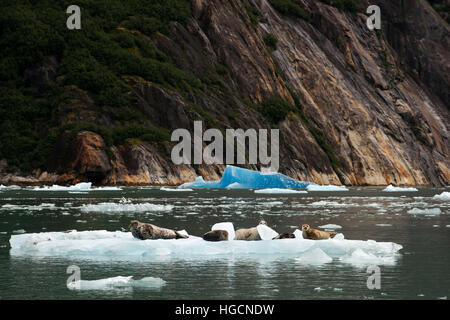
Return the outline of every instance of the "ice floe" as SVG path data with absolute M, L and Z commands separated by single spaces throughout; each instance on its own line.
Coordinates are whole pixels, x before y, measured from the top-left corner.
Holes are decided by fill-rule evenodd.
M 307 191 L 299 190 L 286 189 L 276 188 L 270 188 L 266 189 L 259 189 L 254 191 L 255 193 L 262 194 L 304 194 L 306 193 L 307 195 Z
M 306 187 L 306 189 L 309 191 L 348 191 L 349 189 L 344 186 L 328 185 L 323 185 L 311 184 Z
M 89 204 L 82 205 L 79 209 L 83 212 L 100 212 L 105 213 L 128 212 L 137 212 L 160 211 L 170 211 L 175 207 L 172 205 L 164 205 L 148 203 L 138 203 L 134 204 L 130 202 L 111 203 L 107 203 Z
M 359 248 L 350 253 L 340 258 L 340 261 L 351 264 L 357 266 L 361 266 L 361 267 L 369 265 L 394 265 L 396 262 L 394 256 L 378 256 L 370 252 L 367 252 Z
M 437 200 L 446 201 L 450 201 L 450 192 L 441 192 L 443 193 L 433 196 L 433 199 Z
M 175 188 L 161 187 L 160 189 L 161 191 L 176 192 L 186 192 L 193 191 L 193 189 L 181 188 Z
M 414 208 L 412 209 L 407 211 L 408 214 L 415 214 L 432 215 L 437 215 L 441 214 L 441 212 L 440 208 L 421 209 L 417 208 Z
M 39 205 L 25 205 L 7 204 L 0 206 L 0 210 L 18 210 L 35 211 L 50 210 L 54 210 L 58 208 L 52 203 L 43 203 Z
M 418 191 L 418 189 L 410 187 L 395 187 L 391 185 L 390 185 L 381 191 L 388 192 L 414 192 Z
M 12 185 L 8 186 L 0 185 L 0 190 L 17 190 L 21 189 L 21 187 L 16 185 Z
M 38 191 L 119 191 L 123 188 L 110 186 L 92 188 L 92 183 L 90 182 L 82 182 L 71 186 L 65 186 L 55 185 L 51 186 L 35 187 L 31 190 Z
M 160 278 L 151 277 L 147 277 L 137 280 L 133 279 L 133 276 L 118 276 L 116 277 L 108 278 L 96 280 L 80 280 L 69 282 L 67 285 L 68 289 L 73 290 L 108 290 L 120 288 L 159 288 L 165 285 L 167 282 Z
M 226 168 L 221 179 L 216 181 L 204 181 L 202 177 L 197 177 L 194 182 L 181 184 L 180 188 L 191 188 L 195 189 L 202 188 L 226 188 L 230 187 L 234 188 L 251 189 L 282 188 L 305 189 L 310 183 L 295 180 L 279 173 L 263 173 L 256 171 L 242 168 L 228 165 Z
M 74 231 L 67 232 L 49 232 L 11 235 L 10 242 L 10 255 L 28 255 L 40 257 L 62 256 L 71 258 L 76 257 L 98 260 L 146 260 L 150 261 L 158 257 L 194 258 L 206 258 L 218 255 L 271 255 L 302 254 L 318 248 L 327 255 L 333 258 L 345 257 L 344 262 L 352 263 L 360 256 L 367 261 L 386 262 L 385 258 L 394 256 L 403 246 L 392 242 L 378 242 L 371 240 L 347 240 L 337 236 L 333 239 L 315 241 L 306 239 L 292 239 L 249 241 L 235 241 L 208 242 L 199 237 L 190 235 L 188 239 L 168 240 L 139 240 L 133 237 L 130 232 L 117 231 L 113 232 L 103 230 L 93 231 Z M 221 229 L 227 227 L 223 225 L 218 225 Z M 361 250 L 352 255 L 358 249 Z
M 329 224 L 321 226 L 320 226 L 317 228 L 328 229 L 333 230 L 337 229 L 341 229 L 342 227 L 342 226 L 335 224 Z

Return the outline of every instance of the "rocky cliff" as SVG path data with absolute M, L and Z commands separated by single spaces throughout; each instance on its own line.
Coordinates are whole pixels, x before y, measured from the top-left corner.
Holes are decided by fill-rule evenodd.
M 301 9 L 302 15 L 292 14 L 279 5 L 280 1 L 254 0 L 190 0 L 190 18 L 184 23 L 170 21 L 170 36 L 158 32 L 144 39 L 168 58 L 175 67 L 200 81 L 199 87 L 168 85 L 133 75 L 120 75 L 129 90 L 130 103 L 144 118 L 144 123 L 170 132 L 180 127 L 193 131 L 193 120 L 203 120 L 205 128 L 280 128 L 280 172 L 294 178 L 324 184 L 369 185 L 448 185 L 450 180 L 449 134 L 450 118 L 449 90 L 450 78 L 450 27 L 425 0 L 396 1 L 382 0 L 369 3 L 380 5 L 382 26 L 380 31 L 371 31 L 366 27 L 368 1 L 359 1 L 357 9 L 348 10 L 315 0 L 298 0 L 286 1 Z M 18 178 L 19 172 L 3 173 L 0 182 L 5 183 L 65 183 L 77 178 L 101 184 L 180 184 L 201 175 L 208 180 L 219 178 L 224 168 L 220 165 L 174 165 L 170 159 L 171 142 L 166 139 L 131 139 L 109 142 L 102 131 L 85 129 L 74 132 L 66 131 L 56 137 L 44 166 L 35 169 L 28 178 Z M 68 98 L 58 104 L 52 116 L 61 125 L 76 122 L 91 123 L 114 129 L 118 120 L 104 107 L 99 107 L 96 95 L 69 84 L 53 70 L 61 69 L 61 59 L 53 56 L 22 74 L 30 86 L 43 91 L 47 83 L 58 83 Z M 293 108 L 281 121 L 274 123 L 261 112 L 261 104 L 274 96 Z M 120 26 L 115 32 L 133 32 Z

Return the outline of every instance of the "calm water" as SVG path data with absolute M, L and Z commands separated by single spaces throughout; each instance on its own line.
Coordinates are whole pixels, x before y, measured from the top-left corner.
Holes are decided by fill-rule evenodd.
M 450 297 L 450 202 L 431 199 L 434 195 L 450 189 L 427 188 L 414 192 L 386 193 L 380 188 L 354 188 L 346 192 L 311 192 L 307 194 L 277 195 L 256 194 L 251 190 L 204 190 L 188 192 L 170 192 L 152 188 L 128 188 L 116 191 L 59 192 L 49 191 L 34 191 L 30 188 L 0 190 L 0 299 L 436 299 Z M 216 222 L 232 221 L 237 228 L 255 226 L 261 218 L 279 232 L 292 232 L 304 222 L 316 227 L 327 224 L 338 224 L 347 239 L 372 240 L 394 242 L 403 246 L 394 264 L 381 266 L 381 290 L 369 290 L 366 285 L 367 277 L 366 269 L 337 260 L 318 266 L 301 265 L 295 260 L 296 256 L 270 255 L 192 257 L 188 259 L 168 256 L 149 261 L 111 261 L 72 257 L 40 257 L 10 254 L 9 238 L 16 232 L 37 233 L 42 232 L 76 230 L 101 230 L 116 231 L 127 227 L 132 218 L 173 229 L 186 229 L 192 235 L 202 235 Z M 87 291 L 69 290 L 66 286 L 68 265 L 79 265 L 82 280 L 95 280 L 119 276 L 150 277 L 162 278 L 167 284 L 158 288 L 127 288 Z M 132 211 L 96 212 L 99 203 L 110 202 L 109 209 L 115 209 L 123 197 L 127 200 L 122 207 Z M 412 214 L 406 212 L 414 208 L 441 210 L 438 215 Z M 151 211 L 133 211 L 131 205 L 142 204 L 163 205 Z

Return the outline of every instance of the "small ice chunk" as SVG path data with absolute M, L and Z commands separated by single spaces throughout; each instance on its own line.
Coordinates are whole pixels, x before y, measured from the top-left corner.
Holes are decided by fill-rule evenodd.
M 65 191 L 84 190 L 90 190 L 92 185 L 91 181 L 86 183 L 84 182 L 81 183 L 79 183 L 72 186 L 64 186 L 54 185 L 50 187 L 48 186 L 40 187 L 36 187 L 32 190 L 37 191 Z
M 173 188 L 161 187 L 160 189 L 161 191 L 176 192 L 186 192 L 193 191 L 193 189 L 189 189 L 185 188 L 184 189 L 178 188 Z
M 310 184 L 307 188 L 308 191 L 348 191 L 349 189 L 344 186 L 328 185 L 324 185 Z
M 279 235 L 278 234 L 276 231 L 269 227 L 261 224 L 257 226 L 257 228 L 258 232 L 262 240 L 271 240 L 275 237 Z
M 376 224 L 376 226 L 383 227 L 390 227 L 393 225 L 391 224 Z
M 389 186 L 382 190 L 382 191 L 387 192 L 414 192 L 418 191 L 418 189 L 410 187 L 395 187 L 391 185 L 389 185 Z
M 97 212 L 104 213 L 127 212 L 137 212 L 160 211 L 170 211 L 175 207 L 172 205 L 164 205 L 148 203 L 139 203 L 135 204 L 129 202 L 123 202 L 121 199 L 120 203 L 107 203 L 89 204 L 85 204 L 80 207 L 81 212 Z
M 276 188 L 270 188 L 266 189 L 259 189 L 254 191 L 255 193 L 262 194 L 307 194 L 307 191 L 299 190 L 286 189 Z
M 416 214 L 433 215 L 437 215 L 441 214 L 441 212 L 440 208 L 422 209 L 414 208 L 412 209 L 407 211 L 408 214 Z
M 339 259 L 343 262 L 348 263 L 356 266 L 377 265 L 391 265 L 395 264 L 394 257 L 390 256 L 377 256 L 371 253 L 367 253 L 361 249 L 358 248 L 349 255 L 344 256 Z
M 117 276 L 117 277 L 95 280 L 81 280 L 69 282 L 66 286 L 71 290 L 108 290 L 120 288 L 134 287 L 145 288 L 159 288 L 165 285 L 167 282 L 160 278 L 148 277 L 143 278 L 139 280 L 134 280 L 132 276 Z
M 332 261 L 332 258 L 325 253 L 324 251 L 319 248 L 318 248 L 311 250 L 304 253 L 295 259 L 298 262 L 304 264 L 309 264 L 318 265 L 328 263 Z
M 296 239 L 303 239 L 303 234 L 301 230 L 297 229 L 296 229 L 293 234 L 294 234 Z
M 433 199 L 437 200 L 446 201 L 450 201 L 450 192 L 444 192 L 438 195 L 433 196 Z
M 344 240 L 345 238 L 343 233 L 339 233 L 335 235 L 332 239 L 333 240 Z
M 27 232 L 23 229 L 17 229 L 19 230 L 14 230 L 13 233 L 18 234 L 23 234 Z
M 337 229 L 341 229 L 342 227 L 342 226 L 335 224 L 326 224 L 328 225 L 319 226 L 319 228 L 326 229 L 334 230 Z
M 316 287 L 315 289 L 314 287 L 314 291 L 320 291 L 318 292 L 323 291 L 326 289 L 320 287 Z
M 217 223 L 212 226 L 211 230 L 224 230 L 228 232 L 228 240 L 234 240 L 235 236 L 235 231 L 233 223 L 229 222 L 224 222 L 220 223 Z

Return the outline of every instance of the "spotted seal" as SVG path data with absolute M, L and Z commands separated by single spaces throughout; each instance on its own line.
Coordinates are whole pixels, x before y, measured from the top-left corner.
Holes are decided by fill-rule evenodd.
M 188 237 L 174 230 L 163 228 L 147 223 L 142 223 L 136 220 L 132 220 L 130 224 L 129 228 L 131 232 L 134 237 L 143 240 L 150 239 L 154 240 L 159 239 L 173 239 L 188 238 Z

